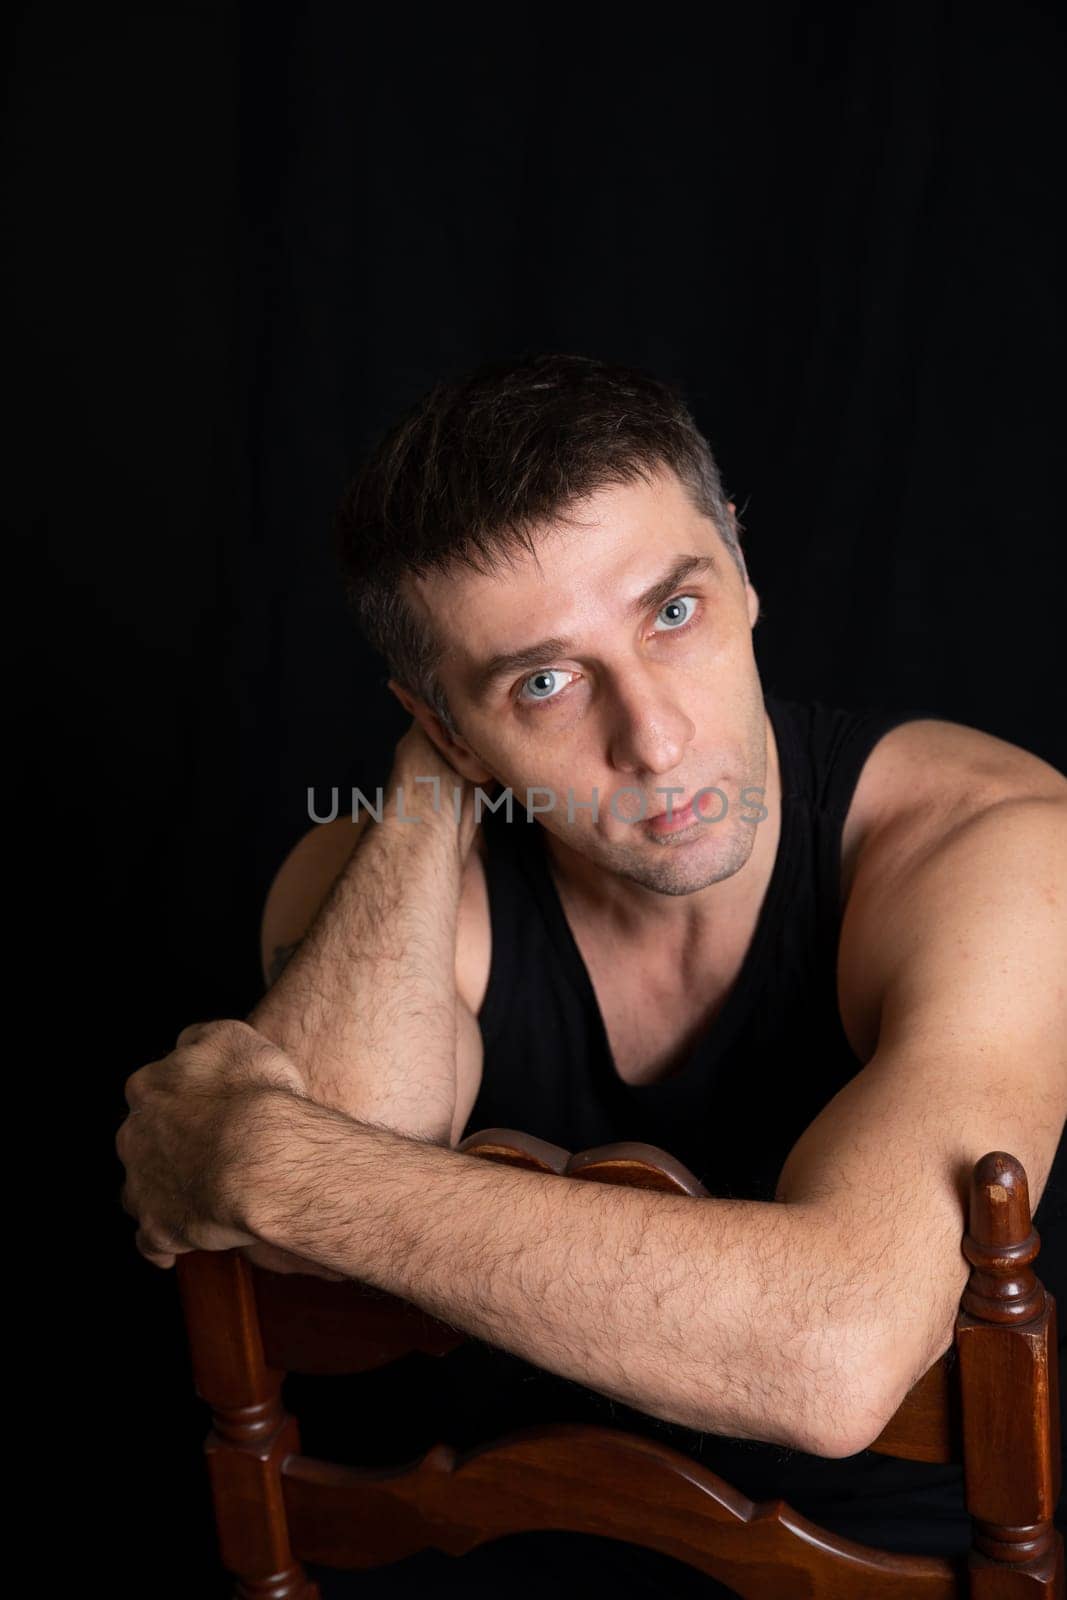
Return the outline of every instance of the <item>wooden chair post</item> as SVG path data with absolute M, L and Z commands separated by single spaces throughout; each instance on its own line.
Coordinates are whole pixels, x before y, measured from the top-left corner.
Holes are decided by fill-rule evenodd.
M 237 1578 L 237 1600 L 319 1600 L 319 1586 L 308 1579 L 292 1553 L 283 1493 L 282 1463 L 300 1451 L 298 1424 L 282 1407 L 280 1391 L 284 1373 L 268 1366 L 264 1359 L 251 1270 L 239 1251 L 191 1253 L 177 1257 L 177 1274 L 189 1336 L 195 1387 L 212 1410 L 212 1426 L 204 1445 L 212 1489 L 222 1564 Z
M 1064 1600 L 1062 1536 L 1052 1522 L 1061 1482 L 1061 1463 L 1056 1304 L 1029 1266 L 1039 1252 L 1040 1239 L 1032 1223 L 1026 1174 L 1018 1159 L 995 1150 L 976 1163 L 971 1180 L 969 1226 L 962 1248 L 973 1269 L 962 1299 L 955 1332 L 961 1389 L 966 1504 L 973 1520 L 973 1543 L 969 1560 L 970 1600 Z
M 430 1547 L 459 1558 L 491 1538 L 550 1529 L 620 1538 L 675 1558 L 748 1596 L 792 1600 L 818 1595 L 843 1600 L 1005 1600 L 1065 1600 L 1064 1542 L 1053 1521 L 1062 1474 L 1056 1305 L 1033 1270 L 1041 1242 L 1032 1224 L 1025 1170 L 1012 1155 L 993 1150 L 972 1168 L 969 1219 L 962 1246 L 972 1269 L 957 1317 L 955 1346 L 916 1383 L 872 1448 L 893 1458 L 940 1463 L 963 1460 L 965 1497 L 974 1536 L 969 1559 L 888 1552 L 822 1529 L 779 1498 L 756 1503 L 687 1455 L 638 1434 L 582 1423 L 543 1423 L 458 1450 L 438 1442 L 419 1461 L 383 1471 L 301 1457 L 296 1423 L 281 1406 L 284 1373 L 364 1373 L 414 1351 L 440 1356 L 466 1336 L 388 1294 L 254 1267 L 237 1251 L 186 1254 L 177 1263 L 197 1390 L 215 1414 L 206 1448 L 223 1563 L 236 1578 L 238 1600 L 320 1600 L 300 1562 L 345 1570 L 373 1569 Z M 620 1142 L 574 1155 L 514 1130 L 490 1128 L 462 1142 L 464 1152 L 578 1180 L 630 1184 L 703 1198 L 697 1179 L 663 1150 Z

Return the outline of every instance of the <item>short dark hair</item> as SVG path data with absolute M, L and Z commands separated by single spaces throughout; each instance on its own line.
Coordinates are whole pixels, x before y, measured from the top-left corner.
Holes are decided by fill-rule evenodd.
M 337 514 L 336 536 L 346 595 L 366 639 L 385 657 L 394 680 L 429 705 L 453 734 L 458 730 L 437 676 L 443 646 L 404 593 L 404 579 L 464 566 L 483 575 L 498 571 L 518 549 L 534 550 L 533 527 L 565 516 L 572 503 L 608 485 L 649 478 L 664 465 L 675 472 L 697 509 L 713 521 L 742 575 L 746 575 L 737 529 L 713 454 L 677 389 L 647 373 L 575 354 L 543 353 L 486 364 L 461 379 L 438 383 L 381 440 L 346 491 Z

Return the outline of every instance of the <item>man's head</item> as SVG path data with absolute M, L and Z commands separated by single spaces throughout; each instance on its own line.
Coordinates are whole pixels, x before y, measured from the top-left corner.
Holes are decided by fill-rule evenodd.
M 605 868 L 665 893 L 685 893 L 737 870 L 752 848 L 753 824 L 741 820 L 740 788 L 763 783 L 766 756 L 763 699 L 750 643 L 759 601 L 747 578 L 735 518 L 710 451 L 677 393 L 653 377 L 577 356 L 544 355 L 516 364 L 493 364 L 456 383 L 437 385 L 383 441 L 346 494 L 337 524 L 347 594 L 367 637 L 389 663 L 394 691 L 457 770 L 477 784 L 496 778 L 522 798 L 530 786 L 550 787 L 560 799 L 543 824 L 567 844 Z M 673 809 L 710 784 L 728 795 L 728 817 L 673 835 L 623 818 L 662 812 L 671 785 Z M 565 796 L 588 802 L 596 786 L 602 803 L 599 823 L 581 809 L 570 823 Z M 709 795 L 702 813 L 717 816 L 722 801 Z

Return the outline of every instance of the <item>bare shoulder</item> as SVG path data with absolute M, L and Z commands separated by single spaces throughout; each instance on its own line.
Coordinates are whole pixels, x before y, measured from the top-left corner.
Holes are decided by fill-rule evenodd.
M 845 823 L 842 845 L 842 897 L 847 897 L 861 855 L 889 857 L 931 842 L 968 815 L 1008 797 L 1067 797 L 1067 778 L 1039 756 L 997 736 L 963 724 L 937 719 L 918 719 L 894 727 L 879 740 L 867 758 L 855 790 Z
M 301 836 L 285 858 L 274 877 L 266 899 L 260 925 L 262 970 L 268 982 L 272 981 L 292 950 L 308 929 L 348 860 L 369 819 L 369 814 L 363 811 L 355 822 L 348 816 L 342 815 L 327 823 L 319 824 Z
M 491 930 L 486 872 L 487 845 L 483 828 L 478 825 L 464 870 L 457 923 L 456 973 L 457 991 L 472 1013 L 477 1017 L 487 989 L 491 958 Z
M 839 954 L 838 995 L 844 1028 L 859 1059 L 866 1060 L 877 1036 L 877 995 L 870 961 L 865 958 L 863 930 L 884 925 L 886 908 L 909 880 L 909 872 L 968 820 L 1004 801 L 1035 798 L 1067 801 L 1067 778 L 1041 758 L 1019 746 L 967 725 L 935 719 L 923 719 L 899 725 L 880 738 L 864 765 L 845 826 L 842 843 L 843 936 Z

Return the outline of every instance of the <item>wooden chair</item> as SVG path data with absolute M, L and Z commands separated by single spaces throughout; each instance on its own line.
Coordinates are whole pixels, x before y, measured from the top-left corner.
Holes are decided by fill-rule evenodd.
M 198 1392 L 213 1412 L 206 1446 L 222 1559 L 244 1600 L 318 1600 L 319 1588 L 304 1575 L 303 1561 L 339 1568 L 371 1568 L 430 1547 L 458 1557 L 487 1540 L 528 1530 L 559 1529 L 620 1539 L 663 1552 L 712 1576 L 749 1600 L 861 1600 L 1023 1600 L 1065 1600 L 1063 1539 L 1052 1523 L 1061 1476 L 1056 1306 L 1031 1267 L 1039 1251 L 1023 1166 L 1008 1153 L 991 1151 L 974 1165 L 964 1253 L 973 1266 L 956 1321 L 955 1363 L 947 1352 L 914 1387 L 872 1448 L 879 1453 L 924 1462 L 962 1461 L 974 1540 L 966 1562 L 881 1551 L 823 1530 L 779 1500 L 754 1503 L 694 1460 L 654 1440 L 612 1428 L 569 1423 L 524 1428 L 461 1453 L 439 1442 L 413 1466 L 387 1471 L 342 1466 L 302 1456 L 297 1419 L 283 1410 L 280 1390 L 286 1372 L 333 1374 L 371 1370 L 413 1350 L 442 1355 L 465 1338 L 408 1304 L 347 1283 L 261 1271 L 236 1252 L 184 1254 L 176 1263 Z M 628 1183 L 701 1198 L 707 1192 L 679 1162 L 648 1145 L 618 1144 L 575 1155 L 511 1130 L 492 1130 L 468 1137 L 461 1150 L 584 1181 Z

